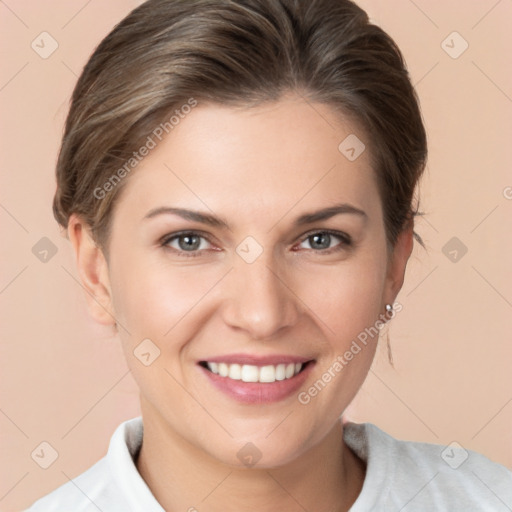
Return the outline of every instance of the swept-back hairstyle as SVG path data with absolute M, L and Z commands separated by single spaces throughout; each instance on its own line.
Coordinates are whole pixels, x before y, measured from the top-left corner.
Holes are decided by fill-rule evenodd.
M 364 131 L 382 201 L 387 238 L 391 246 L 416 212 L 414 191 L 425 166 L 427 154 L 426 136 L 417 99 L 401 53 L 392 39 L 380 28 L 370 22 L 366 13 L 350 0 L 147 0 L 123 19 L 99 45 L 86 65 L 74 90 L 57 165 L 57 188 L 53 205 L 54 216 L 66 228 L 71 213 L 77 213 L 89 224 L 97 242 L 106 249 L 109 234 L 112 209 L 135 164 L 134 154 L 146 144 L 158 125 L 170 133 L 172 127 L 171 116 L 180 117 L 196 104 L 205 101 L 235 106 L 252 106 L 279 99 L 284 93 L 297 92 L 307 100 L 328 104 L 343 117 L 352 120 Z

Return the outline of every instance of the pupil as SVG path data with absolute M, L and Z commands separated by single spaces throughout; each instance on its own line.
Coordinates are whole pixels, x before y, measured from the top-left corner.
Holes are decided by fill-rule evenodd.
M 188 250 L 193 250 L 198 249 L 198 248 L 200 244 L 200 240 L 198 236 L 196 235 L 183 235 L 179 240 L 179 244 L 181 249 Z
M 312 244 L 311 244 L 313 248 L 320 248 L 322 249 L 329 248 L 330 242 L 330 235 L 327 233 L 323 233 L 321 234 L 316 234 L 312 236 L 313 242 Z

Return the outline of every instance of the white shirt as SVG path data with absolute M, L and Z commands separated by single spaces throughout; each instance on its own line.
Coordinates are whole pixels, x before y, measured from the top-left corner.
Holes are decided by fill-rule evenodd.
M 512 472 L 506 468 L 473 451 L 427 443 L 397 440 L 370 423 L 357 424 L 349 422 L 344 425 L 344 440 L 367 465 L 365 478 L 362 490 L 349 512 L 383 511 L 396 512 L 424 511 L 433 512 L 473 512 L 477 511 L 500 512 L 512 511 Z M 26 512 L 164 512 L 137 470 L 133 459 L 142 444 L 143 430 L 142 416 L 124 422 L 118 426 L 111 439 L 107 455 L 83 473 L 34 503 Z

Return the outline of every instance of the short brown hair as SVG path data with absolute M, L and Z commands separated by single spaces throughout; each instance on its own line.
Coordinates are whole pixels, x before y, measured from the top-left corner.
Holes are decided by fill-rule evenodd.
M 108 187 L 108 193 L 99 199 L 94 191 L 108 182 L 145 142 L 156 126 L 167 121 L 175 110 L 191 100 L 245 106 L 276 100 L 289 91 L 298 92 L 307 100 L 325 103 L 362 126 L 368 139 L 372 165 L 378 179 L 388 242 L 393 246 L 398 235 L 418 211 L 413 205 L 416 186 L 426 164 L 427 152 L 426 136 L 416 94 L 410 80 L 402 54 L 392 39 L 380 28 L 370 22 L 366 13 L 350 0 L 147 0 L 123 19 L 99 45 L 86 65 L 74 90 L 57 165 L 57 189 L 53 204 L 54 215 L 61 226 L 66 227 L 72 213 L 78 213 L 89 225 L 97 242 L 106 249 L 112 208 L 127 179 Z

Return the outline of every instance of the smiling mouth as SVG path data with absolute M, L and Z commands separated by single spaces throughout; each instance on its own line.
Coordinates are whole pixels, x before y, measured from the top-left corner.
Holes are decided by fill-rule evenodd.
M 240 364 L 234 363 L 230 364 L 205 361 L 202 361 L 198 364 L 212 373 L 228 379 L 250 383 L 273 383 L 277 381 L 283 381 L 291 379 L 303 371 L 313 361 L 309 361 L 302 363 L 293 363 L 259 366 L 247 364 Z

